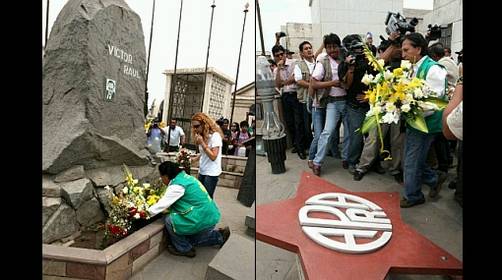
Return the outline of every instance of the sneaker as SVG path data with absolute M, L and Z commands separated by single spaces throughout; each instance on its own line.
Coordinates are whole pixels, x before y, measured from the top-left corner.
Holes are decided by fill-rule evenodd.
M 297 153 L 297 150 L 295 146 L 293 149 L 292 147 L 291 153 Z
M 409 208 L 414 206 L 417 205 L 425 203 L 425 199 L 423 196 L 422 198 L 416 201 L 412 202 L 406 199 L 407 198 L 402 198 L 400 202 L 400 207 L 403 208 Z
M 359 170 L 356 170 L 353 177 L 353 180 L 358 181 L 359 181 L 364 177 L 365 173 Z
M 313 160 L 308 160 L 308 166 L 311 170 L 313 167 Z
M 451 181 L 448 185 L 448 188 L 451 189 L 456 189 L 456 180 Z
M 440 171 L 438 171 L 438 178 L 437 183 L 435 187 L 430 189 L 429 196 L 430 198 L 434 198 L 437 196 L 441 189 L 443 183 L 446 181 L 447 177 L 447 173 Z
M 218 229 L 218 232 L 222 235 L 223 241 L 223 242 L 220 246 L 220 248 L 223 247 L 223 246 L 229 238 L 231 232 L 230 231 L 229 227 L 227 226 L 228 227 Z
M 342 165 L 343 169 L 348 169 L 349 165 L 348 161 L 344 160 L 342 160 Z
M 305 153 L 301 151 L 297 152 L 297 153 L 300 159 L 305 160 L 307 157 Z
M 348 172 L 352 175 L 354 175 L 356 171 L 356 167 L 352 165 L 350 167 L 349 165 Z
M 196 256 L 196 253 L 194 248 L 191 248 L 189 251 L 185 252 L 181 252 L 176 249 L 173 245 L 169 244 L 167 246 L 167 251 L 173 255 L 189 257 L 190 258 L 192 258 Z

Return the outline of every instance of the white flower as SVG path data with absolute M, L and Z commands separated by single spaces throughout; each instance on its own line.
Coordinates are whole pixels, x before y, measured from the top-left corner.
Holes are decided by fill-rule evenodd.
M 382 118 L 381 122 L 389 124 L 393 122 L 397 124 L 397 123 L 399 120 L 399 114 L 395 112 L 387 112 Z
M 411 93 L 407 93 L 405 97 L 405 100 L 409 103 L 414 100 L 413 95 Z
M 133 216 L 135 219 L 140 219 L 140 215 L 141 214 L 137 213 Z
M 407 113 L 408 112 L 412 109 L 411 108 L 409 104 L 403 104 L 401 107 L 401 109 L 402 111 Z
M 420 99 L 424 97 L 424 95 L 421 89 L 420 88 L 416 88 L 414 91 L 414 95 L 416 99 Z
M 369 85 L 374 78 L 374 76 L 370 74 L 365 74 L 362 79 L 361 82 L 365 84 L 365 85 Z
M 384 79 L 387 80 L 391 80 L 393 78 L 393 74 L 388 70 L 384 72 Z
M 406 60 L 402 60 L 401 63 L 401 68 L 409 70 L 407 69 L 411 69 L 412 65 L 410 62 L 411 61 Z
M 124 187 L 122 190 L 122 191 L 124 194 L 128 194 L 128 190 L 129 192 L 128 187 Z
M 370 106 L 370 110 L 366 113 L 366 117 L 368 117 L 368 118 L 374 115 L 374 111 L 372 106 Z
M 104 188 L 105 190 L 109 191 L 112 189 L 108 186 L 110 185 L 106 185 Z
M 439 109 L 437 105 L 433 103 L 429 102 L 423 102 L 419 101 L 419 106 L 425 111 L 437 110 Z
M 374 78 L 372 82 L 373 83 L 378 83 L 379 79 L 380 81 L 381 73 L 378 73 Z
M 143 187 L 146 188 L 150 188 L 150 184 L 148 183 L 143 183 Z
M 385 106 L 386 111 L 389 112 L 394 112 L 396 110 L 396 106 L 391 102 L 387 102 Z
M 373 107 L 373 110 L 374 114 L 378 114 L 382 112 L 382 107 L 378 105 L 377 105 Z

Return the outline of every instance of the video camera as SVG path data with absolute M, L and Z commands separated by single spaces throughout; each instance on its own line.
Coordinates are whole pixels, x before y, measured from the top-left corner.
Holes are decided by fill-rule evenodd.
M 351 55 L 353 57 L 350 61 L 349 64 L 353 64 L 354 63 L 359 59 L 364 58 L 363 48 L 364 44 L 361 39 L 358 35 L 347 35 L 342 41 L 342 43 L 346 50 L 346 54 L 347 56 Z
M 418 23 L 418 19 L 414 18 L 408 23 L 404 17 L 398 13 L 396 13 L 388 12 L 388 13 L 387 17 L 385 21 L 386 27 L 386 32 L 389 36 L 392 32 L 399 32 L 401 36 L 404 36 L 408 31 L 411 32 L 415 32 L 415 27 Z
M 427 36 L 426 34 L 426 39 L 429 43 L 429 41 L 433 41 L 438 39 L 441 38 L 441 27 L 436 24 L 434 26 L 430 24 L 428 26 Z

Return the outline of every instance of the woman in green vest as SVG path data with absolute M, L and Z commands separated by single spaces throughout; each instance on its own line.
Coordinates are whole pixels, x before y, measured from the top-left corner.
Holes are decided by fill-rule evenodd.
M 218 245 L 222 246 L 228 238 L 230 234 L 229 228 L 215 230 L 214 228 L 220 219 L 220 213 L 215 203 L 208 194 L 204 186 L 196 178 L 185 173 L 178 163 L 167 161 L 159 165 L 159 172 L 163 183 L 168 185 L 166 192 L 155 204 L 148 208 L 148 213 L 153 216 L 169 208 L 169 211 L 165 218 L 165 222 L 167 230 L 171 243 L 167 246 L 167 250 L 172 254 L 190 257 L 196 257 L 194 246 L 207 246 Z

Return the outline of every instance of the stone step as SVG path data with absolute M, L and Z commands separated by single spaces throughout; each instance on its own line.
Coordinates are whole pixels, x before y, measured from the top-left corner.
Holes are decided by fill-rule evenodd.
M 255 243 L 248 238 L 232 233 L 227 241 L 208 265 L 205 277 L 206 280 L 228 280 L 232 279 L 245 280 L 255 280 Z
M 253 230 L 255 230 L 255 203 L 254 201 L 250 209 L 248 214 L 246 215 L 245 220 L 245 225 L 249 228 Z
M 295 261 L 292 265 L 290 269 L 286 275 L 284 279 L 285 280 L 305 280 L 302 267 L 300 261 L 300 259 L 298 255 L 295 256 Z

